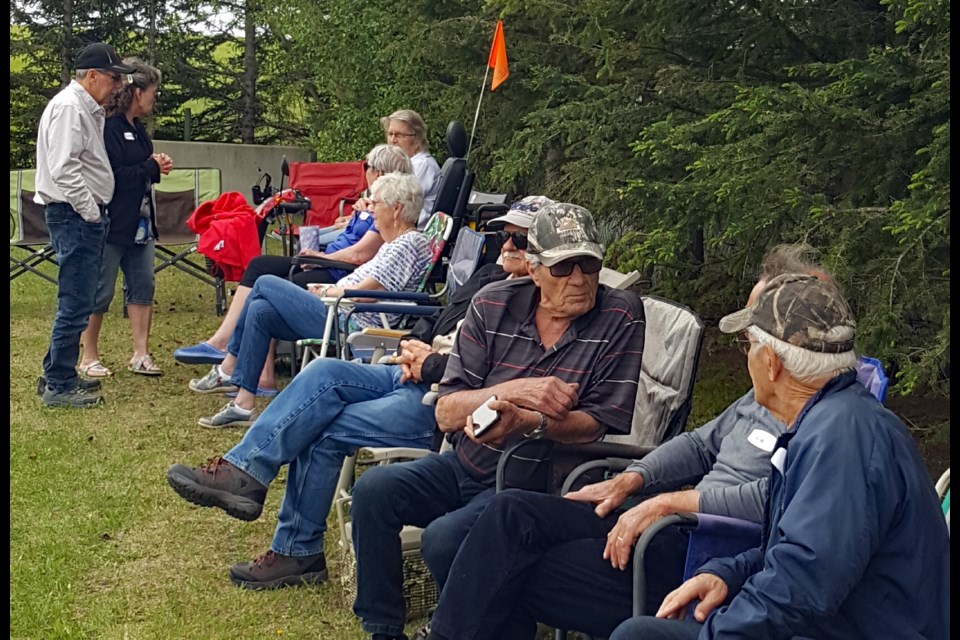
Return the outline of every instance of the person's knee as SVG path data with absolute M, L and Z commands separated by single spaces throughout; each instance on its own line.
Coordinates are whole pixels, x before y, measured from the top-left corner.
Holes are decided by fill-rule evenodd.
M 465 533 L 458 529 L 454 531 L 444 523 L 444 518 L 440 518 L 426 527 L 421 534 L 421 554 L 424 561 L 437 583 L 443 584 L 462 542 Z
M 649 624 L 646 617 L 634 617 L 625 621 L 618 626 L 609 637 L 609 640 L 634 640 L 646 637 L 644 634 L 649 630 Z
M 391 502 L 391 494 L 394 489 L 393 482 L 394 473 L 389 464 L 368 469 L 357 479 L 352 492 L 351 514 L 355 517 L 361 517 L 365 514 L 374 514 L 389 506 Z

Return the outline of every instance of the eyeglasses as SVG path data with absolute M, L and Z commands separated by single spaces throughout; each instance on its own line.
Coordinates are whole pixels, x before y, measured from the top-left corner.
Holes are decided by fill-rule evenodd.
M 104 70 L 99 70 L 101 74 L 105 75 L 112 79 L 115 84 L 121 82 L 122 77 L 119 73 L 111 72 Z
M 362 167 L 363 167 L 364 172 L 372 170 L 375 171 L 379 171 L 379 169 L 378 169 L 368 162 L 367 161 L 363 161 Z
M 748 355 L 749 352 L 754 341 L 750 339 L 749 335 L 745 332 L 741 332 L 737 337 L 735 341 L 740 352 L 744 355 Z
M 518 250 L 525 250 L 528 246 L 527 234 L 522 232 L 508 232 L 504 230 L 500 230 L 494 233 L 496 238 L 501 245 L 506 243 L 507 239 L 510 239 Z
M 394 138 L 415 137 L 415 133 L 409 133 L 394 131 L 388 131 L 386 134 L 387 139 Z
M 568 259 L 549 267 L 551 275 L 555 277 L 566 277 L 571 275 L 575 266 L 579 264 L 582 274 L 587 275 L 598 273 L 602 267 L 602 260 L 592 256 L 584 256 L 584 257 Z

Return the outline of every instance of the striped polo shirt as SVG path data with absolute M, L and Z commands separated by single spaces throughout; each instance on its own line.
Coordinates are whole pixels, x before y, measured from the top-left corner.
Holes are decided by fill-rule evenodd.
M 622 433 L 630 432 L 644 342 L 645 323 L 642 303 L 635 293 L 599 287 L 594 308 L 575 320 L 555 345 L 545 350 L 541 343 L 535 323 L 535 314 L 540 302 L 540 289 L 528 277 L 489 284 L 476 294 L 455 342 L 439 391 L 440 396 L 466 390 L 476 390 L 521 377 L 557 377 L 569 383 L 578 383 L 578 403 L 575 409 L 589 414 L 606 430 Z M 458 458 L 470 474 L 479 481 L 493 483 L 500 453 L 524 437 L 516 433 L 501 444 L 504 449 L 474 443 L 460 430 L 452 439 Z M 526 480 L 534 473 L 536 461 L 530 461 L 528 469 L 519 470 L 517 480 Z

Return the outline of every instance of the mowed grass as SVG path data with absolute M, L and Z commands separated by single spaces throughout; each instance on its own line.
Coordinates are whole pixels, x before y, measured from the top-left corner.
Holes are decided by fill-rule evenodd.
M 164 376 L 150 379 L 125 370 L 130 357 L 129 326 L 117 301 L 105 320 L 101 346 L 102 360 L 116 375 L 103 383 L 106 406 L 83 410 L 41 408 L 35 389 L 55 310 L 56 287 L 31 275 L 18 278 L 10 286 L 10 638 L 192 638 L 228 636 L 238 638 L 364 638 L 339 585 L 335 535 L 328 536 L 328 555 L 334 580 L 318 587 L 259 592 L 238 589 L 228 581 L 229 565 L 249 559 L 268 549 L 284 487 L 283 474 L 272 486 L 262 518 L 250 524 L 234 520 L 217 510 L 196 508 L 177 497 L 166 483 L 164 472 L 173 463 L 199 464 L 208 457 L 225 452 L 242 437 L 240 429 L 210 430 L 197 426 L 197 417 L 215 412 L 224 401 L 223 397 L 198 395 L 187 390 L 188 379 L 202 374 L 206 368 L 176 364 L 171 355 L 174 348 L 203 339 L 216 327 L 212 288 L 171 268 L 159 275 L 151 347 Z

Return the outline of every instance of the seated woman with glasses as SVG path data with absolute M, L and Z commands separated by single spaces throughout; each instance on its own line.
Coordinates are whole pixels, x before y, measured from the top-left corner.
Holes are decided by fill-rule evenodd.
M 178 349 L 173 354 L 175 359 L 186 364 L 220 364 L 225 357 L 227 344 L 234 332 L 242 309 L 257 279 L 264 275 L 273 275 L 286 278 L 294 264 L 293 257 L 263 255 L 251 260 L 240 281 L 226 315 L 215 333 L 204 342 Z M 372 259 L 384 242 L 374 224 L 371 207 L 354 211 L 342 233 L 321 252 L 302 250 L 301 255 L 320 257 L 334 261 L 360 265 Z M 385 173 L 413 173 L 410 159 L 397 147 L 380 143 L 369 152 L 364 163 L 366 179 L 368 186 Z M 333 284 L 348 272 L 337 268 L 298 268 L 291 277 L 294 283 L 304 288 L 311 283 Z M 272 396 L 277 394 L 272 358 L 268 358 L 260 380 L 260 395 Z
M 422 230 L 431 216 L 440 185 L 440 167 L 428 150 L 427 129 L 425 122 L 417 112 L 404 109 L 380 119 L 388 144 L 398 146 L 409 156 L 413 167 L 413 172 L 417 177 L 424 192 L 424 201 L 417 225 L 418 229 Z

